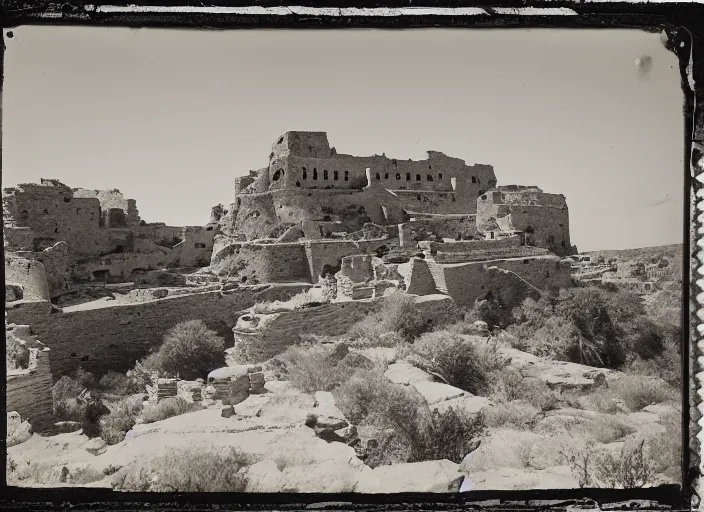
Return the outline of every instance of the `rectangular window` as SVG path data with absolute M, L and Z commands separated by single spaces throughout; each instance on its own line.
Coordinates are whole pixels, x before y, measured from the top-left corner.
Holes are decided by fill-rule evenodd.
M 333 178 L 334 180 L 338 180 L 339 179 L 338 172 L 339 171 L 334 171 L 333 174 Z
M 345 181 L 348 181 L 349 179 L 349 171 L 345 171 L 344 178 Z
M 406 181 L 410 181 L 411 179 L 411 175 L 410 173 L 406 173 Z
M 323 178 L 324 180 L 328 180 L 328 172 L 329 171 L 325 170 L 323 172 Z

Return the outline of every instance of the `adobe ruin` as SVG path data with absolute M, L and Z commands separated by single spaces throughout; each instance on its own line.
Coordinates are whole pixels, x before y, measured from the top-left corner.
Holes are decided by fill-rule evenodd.
M 495 297 L 508 307 L 543 290 L 565 287 L 571 284 L 570 261 L 563 258 L 577 251 L 570 243 L 568 211 L 564 196 L 546 193 L 536 187 L 498 186 L 492 165 L 471 164 L 432 150 L 422 161 L 398 160 L 379 155 L 360 157 L 336 153 L 323 132 L 287 132 L 274 143 L 267 167 L 236 179 L 232 205 L 212 207 L 210 222 L 203 226 L 176 227 L 142 221 L 135 200 L 125 198 L 118 190 L 102 191 L 71 188 L 54 179 L 7 189 L 3 193 L 6 285 L 6 308 L 10 322 L 31 327 L 51 349 L 51 370 L 56 378 L 81 366 L 99 374 L 108 370 L 122 371 L 160 342 L 162 334 L 178 321 L 199 318 L 231 343 L 244 333 L 237 319 L 258 301 L 286 299 L 311 288 L 325 289 L 326 304 L 309 310 L 308 315 L 325 314 L 325 318 L 352 318 L 351 310 L 365 315 L 372 302 L 397 291 L 427 298 L 440 296 L 459 306 L 472 306 L 476 300 Z M 261 334 L 262 326 L 256 326 L 252 336 L 274 342 Z M 96 288 L 107 292 L 102 294 L 81 293 Z M 64 298 L 77 290 L 81 292 L 69 300 Z M 288 325 L 288 314 L 277 322 Z

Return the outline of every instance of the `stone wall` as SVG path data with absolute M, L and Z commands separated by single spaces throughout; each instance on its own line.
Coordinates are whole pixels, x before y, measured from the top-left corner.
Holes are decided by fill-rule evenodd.
M 49 431 L 54 424 L 52 390 L 52 377 L 50 369 L 49 349 L 36 341 L 35 337 L 31 335 L 27 326 L 13 326 L 10 331 L 6 325 L 6 336 L 15 336 L 25 341 L 30 350 L 30 360 L 29 369 L 7 370 L 6 411 L 17 411 L 23 419 L 29 421 L 35 432 L 42 432 Z
M 139 226 L 141 220 L 136 205 L 135 199 L 127 199 L 118 189 L 108 190 L 91 190 L 79 188 L 74 188 L 73 193 L 74 197 L 79 198 L 94 198 L 98 199 L 102 211 L 107 212 L 112 209 L 118 209 L 125 212 L 125 226 L 132 227 Z
M 248 353 L 253 356 L 255 362 L 262 362 L 281 353 L 288 347 L 295 344 L 305 335 L 335 336 L 345 334 L 354 324 L 370 314 L 379 310 L 381 302 L 389 299 L 385 297 L 374 301 L 350 301 L 326 304 L 312 308 L 276 314 L 274 318 L 266 322 L 265 327 L 257 334 L 246 334 L 238 338 L 238 342 L 248 343 Z M 454 311 L 454 302 L 447 297 L 435 295 L 428 297 L 419 297 L 415 299 L 423 305 L 419 308 L 424 321 L 438 322 L 441 317 Z
M 280 243 L 234 242 L 227 244 L 227 239 L 218 237 L 211 262 L 210 269 L 218 274 L 238 278 L 243 282 L 249 284 L 284 282 L 297 282 L 316 283 L 328 273 L 332 275 L 339 271 L 343 257 L 358 254 L 374 254 L 388 243 L 385 239 L 352 241 L 348 240 L 307 240 L 298 242 Z
M 10 298 L 16 300 L 31 300 L 35 301 L 48 300 L 50 295 L 46 272 L 44 265 L 39 261 L 19 257 L 5 253 L 5 270 L 6 302 L 7 298 L 8 285 L 13 285 L 14 292 L 15 296 Z
M 570 244 L 569 229 L 569 212 L 563 195 L 546 194 L 536 189 L 523 193 L 516 192 L 514 198 L 511 194 L 498 191 L 490 191 L 480 197 L 477 204 L 477 227 L 482 232 L 492 229 L 492 225 L 497 225 L 501 231 L 523 231 L 526 235 L 526 241 L 531 245 L 548 249 L 549 251 L 562 256 L 573 254 L 575 249 Z
M 164 334 L 176 324 L 187 320 L 200 319 L 226 339 L 227 346 L 231 346 L 233 341 L 231 330 L 241 312 L 256 303 L 274 300 L 286 300 L 308 286 L 272 286 L 258 289 L 250 287 L 224 293 L 214 292 L 176 296 L 144 303 L 104 307 L 47 315 L 39 318 L 32 310 L 26 311 L 22 306 L 8 310 L 8 321 L 20 324 L 30 317 L 32 330 L 51 348 L 51 371 L 55 378 L 72 373 L 80 366 L 99 377 L 108 371 L 124 372 L 134 366 L 135 361 L 147 355 L 151 349 L 157 349 L 162 342 Z
M 476 215 L 464 215 L 460 216 L 442 216 L 423 218 L 416 218 L 398 225 L 400 244 L 401 247 L 414 247 L 419 240 L 428 240 L 434 237 L 441 239 L 448 238 L 455 239 L 459 238 L 466 239 L 482 237 L 478 232 L 476 228 Z

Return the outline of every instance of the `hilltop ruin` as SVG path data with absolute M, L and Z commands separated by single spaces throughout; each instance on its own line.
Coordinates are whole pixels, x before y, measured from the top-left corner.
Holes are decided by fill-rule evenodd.
M 142 221 L 135 202 L 116 190 L 105 191 L 71 188 L 54 179 L 3 190 L 7 320 L 13 325 L 27 325 L 51 350 L 50 369 L 54 379 L 83 367 L 99 375 L 109 370 L 124 371 L 159 345 L 164 332 L 180 321 L 199 318 L 232 344 L 245 336 L 262 345 L 271 344 L 268 354 L 285 348 L 271 340 L 292 340 L 306 331 L 329 332 L 332 324 L 340 328 L 368 313 L 369 302 L 399 291 L 421 297 L 429 314 L 450 305 L 471 306 L 478 300 L 492 298 L 509 308 L 530 296 L 571 285 L 571 260 L 564 258 L 576 252 L 569 239 L 569 214 L 564 196 L 546 193 L 536 186 L 498 186 L 492 165 L 467 163 L 432 150 L 424 161 L 394 160 L 383 155 L 361 157 L 336 153 L 323 132 L 287 132 L 274 143 L 267 166 L 236 179 L 231 204 L 212 207 L 210 222 L 202 226 L 177 227 Z M 277 313 L 275 319 L 246 311 L 257 303 L 284 300 L 313 288 L 326 304 L 302 313 Z

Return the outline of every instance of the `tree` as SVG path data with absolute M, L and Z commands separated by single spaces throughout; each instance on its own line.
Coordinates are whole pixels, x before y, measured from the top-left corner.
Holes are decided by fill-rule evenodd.
M 165 334 L 164 342 L 158 351 L 145 358 L 142 363 L 148 370 L 157 371 L 161 376 L 177 377 L 190 380 L 206 376 L 210 371 L 224 365 L 224 339 L 214 331 L 209 329 L 202 320 L 190 320 L 178 324 Z

